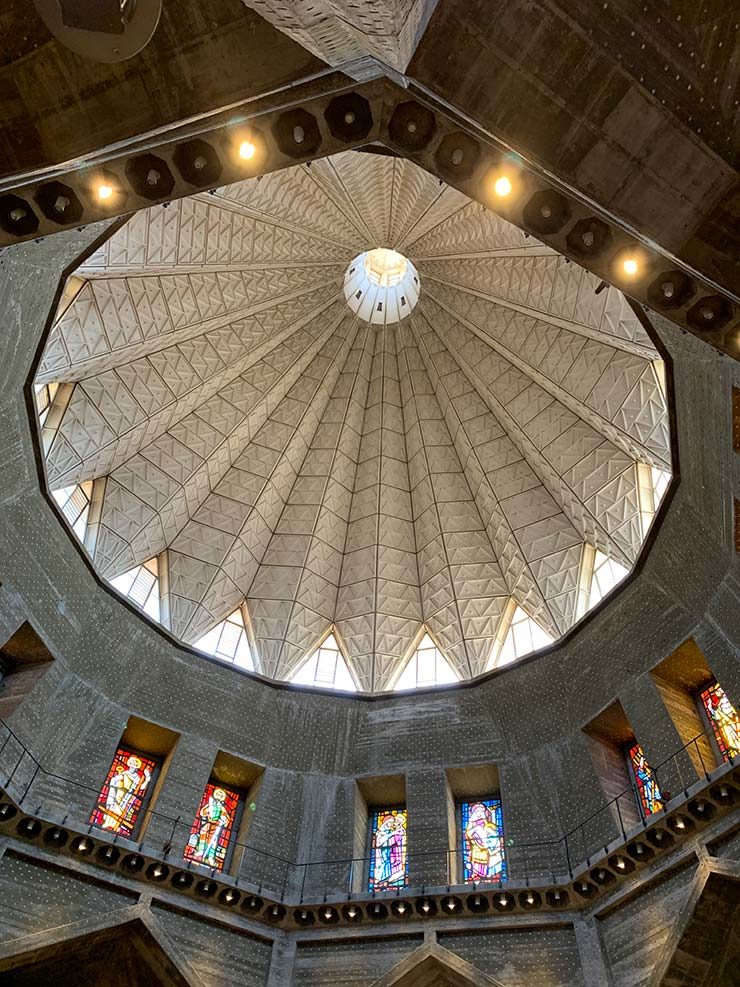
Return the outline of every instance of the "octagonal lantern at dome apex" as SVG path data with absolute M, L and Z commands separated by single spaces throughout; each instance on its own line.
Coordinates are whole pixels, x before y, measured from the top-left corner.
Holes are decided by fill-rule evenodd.
M 392 325 L 401 321 L 411 314 L 418 302 L 420 291 L 420 282 L 417 270 L 411 262 L 400 253 L 386 248 L 375 248 L 359 255 L 350 262 L 344 279 L 344 296 L 350 309 L 360 318 L 375 325 Z
M 613 287 L 596 294 L 597 279 L 404 159 L 349 151 L 326 159 L 136 213 L 78 267 L 75 293 L 56 314 L 36 371 L 49 487 L 60 491 L 93 481 L 94 537 L 84 537 L 94 568 L 111 581 L 156 558 L 160 574 L 161 618 L 174 636 L 192 646 L 242 607 L 255 667 L 264 675 L 288 680 L 334 626 L 353 682 L 363 691 L 383 691 L 398 681 L 425 627 L 458 680 L 482 674 L 506 636 L 514 602 L 553 641 L 581 619 L 597 553 L 631 571 L 671 470 L 669 418 L 659 353 L 626 299 Z M 376 291 L 396 291 L 412 278 L 395 322 L 384 303 L 382 321 L 351 310 L 346 279 L 361 276 Z

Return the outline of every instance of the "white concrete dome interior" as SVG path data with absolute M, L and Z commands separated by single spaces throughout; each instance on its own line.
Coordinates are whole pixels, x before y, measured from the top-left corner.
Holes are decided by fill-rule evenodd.
M 36 372 L 35 391 L 48 486 L 98 574 L 181 641 L 268 677 L 372 692 L 474 678 L 563 636 L 634 566 L 671 476 L 671 441 L 663 361 L 625 296 L 413 164 L 388 155 L 349 152 L 136 213 L 87 258 L 69 279 Z M 437 670 L 422 669 L 422 650 Z

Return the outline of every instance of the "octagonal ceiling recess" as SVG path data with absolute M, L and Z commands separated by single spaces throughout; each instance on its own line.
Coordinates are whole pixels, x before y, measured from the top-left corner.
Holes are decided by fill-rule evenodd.
M 41 429 L 51 489 L 93 480 L 85 546 L 98 572 L 109 580 L 157 556 L 163 623 L 181 640 L 193 644 L 246 600 L 258 669 L 267 676 L 288 678 L 333 625 L 359 687 L 372 692 L 392 687 L 425 625 L 461 679 L 483 673 L 515 603 L 556 639 L 585 612 L 594 548 L 629 569 L 639 553 L 651 512 L 643 493 L 652 468 L 670 471 L 669 425 L 657 351 L 622 295 L 613 288 L 597 292 L 598 280 L 404 159 L 350 152 L 137 213 L 82 265 L 67 290 L 39 365 L 36 384 L 59 384 Z M 418 271 L 423 287 L 414 311 L 393 325 L 372 325 L 347 310 L 344 276 L 354 257 L 379 246 L 402 252 Z
M 415 307 L 420 294 L 420 280 L 413 264 L 396 251 L 381 247 L 362 253 L 351 261 L 344 278 L 344 295 L 350 309 L 365 321 L 378 325 L 394 324 L 407 317 Z

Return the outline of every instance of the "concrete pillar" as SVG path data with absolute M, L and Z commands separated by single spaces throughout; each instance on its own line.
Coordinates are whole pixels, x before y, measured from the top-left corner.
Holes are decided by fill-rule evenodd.
M 21 735 L 32 734 L 35 739 L 30 750 L 41 766 L 23 804 L 27 809 L 40 812 L 47 818 L 59 820 L 66 819 L 83 827 L 87 825 L 127 721 L 126 712 L 89 688 L 82 689 L 52 668 L 41 681 L 34 692 L 33 705 L 19 710 L 18 719 L 30 729 L 21 731 Z M 37 722 L 37 716 L 43 710 L 43 726 Z M 19 779 L 26 773 L 21 770 L 15 777 Z
M 697 770 L 689 754 L 681 750 L 683 742 L 650 674 L 645 672 L 622 691 L 619 697 L 630 725 L 647 758 L 648 762 L 655 771 L 659 786 L 664 794 L 675 796 L 698 779 Z
M 506 849 L 507 875 L 510 879 L 520 881 L 531 880 L 538 875 L 549 882 L 552 874 L 566 875 L 568 869 L 564 843 L 561 839 L 563 832 L 563 823 L 558 814 L 563 792 L 572 790 L 564 777 L 566 757 L 560 747 L 551 747 L 531 757 L 510 757 L 499 761 L 499 770 Z M 547 788 L 553 782 L 557 791 L 547 798 Z M 593 778 L 592 791 L 599 792 L 597 780 Z M 578 785 L 572 786 L 573 798 L 577 797 Z
M 740 623 L 735 614 L 725 614 L 724 609 L 717 615 L 721 626 L 704 620 L 693 637 L 697 645 L 704 655 L 712 671 L 735 708 L 740 711 Z M 734 586 L 738 594 L 730 593 L 730 587 L 726 584 L 721 588 L 726 603 L 734 608 L 740 608 L 740 586 Z M 731 594 L 732 600 L 725 599 Z
M 198 810 L 203 793 L 210 776 L 218 746 L 200 737 L 192 735 L 183 735 L 179 739 L 169 763 L 168 768 L 154 800 L 150 804 L 151 811 L 146 820 L 143 838 L 144 847 L 161 853 L 168 846 L 174 864 L 181 862 L 193 821 Z
M 614 761 L 618 764 L 623 780 L 628 776 L 620 753 L 611 745 L 580 730 L 572 737 L 565 738 L 555 747 L 550 747 L 542 754 L 540 772 L 534 787 L 541 793 L 549 789 L 551 801 L 559 814 L 559 825 L 549 838 L 561 841 L 549 847 L 543 857 L 551 861 L 549 868 L 552 874 L 561 875 L 588 858 L 622 834 L 622 821 L 615 805 L 610 803 L 614 796 L 623 790 L 624 785 L 617 783 L 612 791 L 610 767 Z M 529 876 L 536 881 L 548 876 L 531 872 Z M 626 805 L 620 804 L 620 809 L 624 818 Z M 635 810 L 634 822 L 638 818 Z
M 576 941 L 583 977 L 583 982 L 590 987 L 613 987 L 614 982 L 609 971 L 607 958 L 604 949 L 596 919 L 577 916 L 574 921 L 574 929 Z
M 297 944 L 295 940 L 284 937 L 274 939 L 272 953 L 267 980 L 265 987 L 283 987 L 293 982 L 297 949 Z
M 263 774 L 253 816 L 246 839 L 247 846 L 238 873 L 239 879 L 252 883 L 272 894 L 281 895 L 290 891 L 296 880 L 296 870 L 294 866 L 299 848 L 299 828 L 294 821 L 301 819 L 303 802 L 303 775 L 268 767 Z
M 426 769 L 413 769 L 406 772 L 406 790 L 408 821 L 409 874 L 408 883 L 410 887 L 444 885 L 448 883 L 449 850 L 454 844 L 455 834 L 450 832 L 446 808 L 448 797 L 448 784 L 444 768 Z
M 291 886 L 292 891 L 307 900 L 320 900 L 326 894 L 348 894 L 352 889 L 365 891 L 364 842 L 359 853 L 355 852 L 355 825 L 362 826 L 363 837 L 367 830 L 367 811 L 362 812 L 361 818 L 357 821 L 356 786 L 354 780 L 322 775 L 309 775 L 302 778 L 302 801 L 295 858 L 298 864 Z
M 0 589 L 0 646 L 7 642 L 25 621 L 25 610 L 21 599 L 6 586 L 2 585 Z

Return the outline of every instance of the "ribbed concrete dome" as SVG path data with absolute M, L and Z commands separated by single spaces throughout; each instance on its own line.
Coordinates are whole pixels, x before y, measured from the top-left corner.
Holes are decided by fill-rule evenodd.
M 649 480 L 670 470 L 669 426 L 658 353 L 624 298 L 613 287 L 596 293 L 596 279 L 408 162 L 382 155 L 348 153 L 136 214 L 82 265 L 66 292 L 39 366 L 37 384 L 60 383 L 42 429 L 51 490 L 87 481 L 92 503 L 84 542 L 96 569 L 108 580 L 158 556 L 163 621 L 179 639 L 193 644 L 245 601 L 257 666 L 266 675 L 287 679 L 333 626 L 358 687 L 372 692 L 392 687 L 425 627 L 461 679 L 484 673 L 517 604 L 555 639 L 586 612 L 594 549 L 628 569 L 634 564 L 657 499 Z M 352 258 L 380 246 L 401 252 L 418 271 L 421 287 L 415 310 L 394 324 L 372 324 L 350 311 L 343 288 Z

